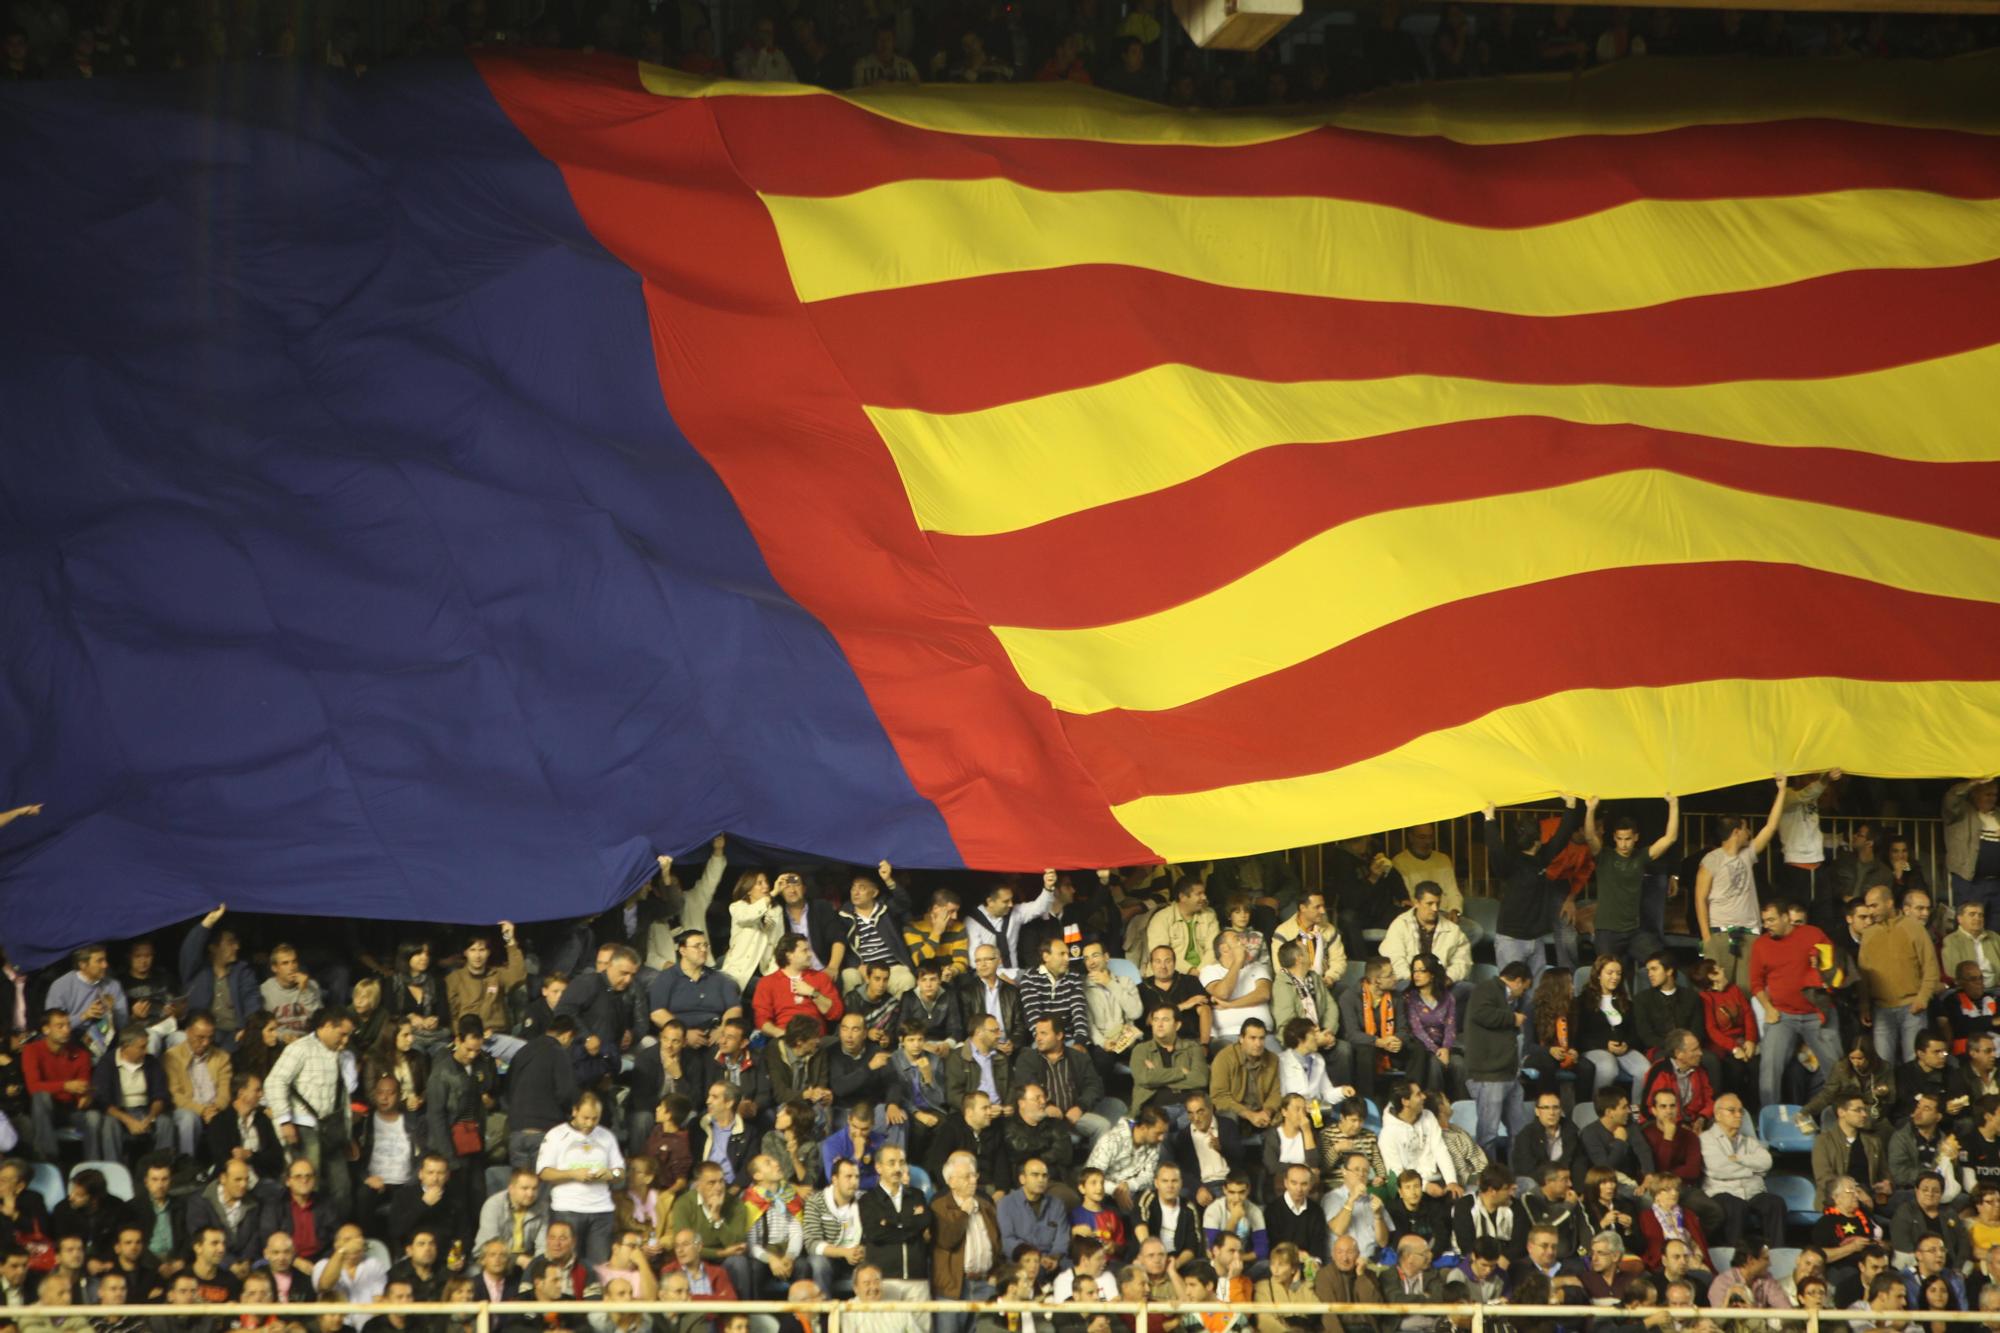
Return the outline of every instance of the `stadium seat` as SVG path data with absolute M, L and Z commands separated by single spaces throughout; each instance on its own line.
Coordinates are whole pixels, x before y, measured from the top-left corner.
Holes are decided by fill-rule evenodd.
M 1595 1123 L 1598 1117 L 1593 1102 L 1579 1101 L 1573 1108 L 1571 1114 L 1573 1122 L 1579 1130 Z
M 1350 989 L 1359 985 L 1364 977 L 1367 964 L 1366 960 L 1355 959 L 1349 962 L 1343 974 L 1341 984 L 1342 989 Z
M 386 1268 L 392 1265 L 392 1258 L 386 1242 L 371 1238 L 365 1241 L 364 1251 L 367 1256 L 379 1260 Z
M 1460 1100 L 1452 1103 L 1450 1121 L 1471 1136 L 1477 1133 L 1477 1103 L 1471 1100 Z
M 1794 1104 L 1765 1106 L 1759 1113 L 1757 1129 L 1758 1135 L 1774 1154 L 1782 1153 L 1811 1154 L 1814 1138 L 1800 1130 L 1795 1122 L 1802 1108 Z
M 910 1183 L 920 1189 L 927 1201 L 933 1197 L 933 1189 L 931 1180 L 926 1170 L 913 1164 L 908 1167 L 908 1171 Z
M 1767 1177 L 1766 1184 L 1767 1191 L 1777 1196 L 1785 1203 L 1789 1220 L 1796 1225 L 1809 1226 L 1817 1221 L 1822 1211 L 1816 1206 L 1816 1189 L 1813 1181 L 1804 1177 L 1783 1173 L 1775 1173 Z
M 1363 1098 L 1364 1114 L 1364 1127 L 1371 1132 L 1379 1132 L 1382 1119 L 1381 1111 L 1377 1103 L 1370 1099 Z
M 1497 932 L 1497 924 L 1500 905 L 1498 899 L 1481 897 L 1467 897 L 1465 901 L 1464 914 L 1480 926 L 1490 940 Z
M 1386 938 L 1386 929 L 1380 928 L 1365 928 L 1362 932 L 1362 938 L 1365 942 L 1378 945 Z
M 1720 1273 L 1729 1267 L 1735 1252 L 1733 1247 L 1712 1245 L 1708 1247 L 1715 1272 Z
M 1774 1248 L 1769 1251 L 1772 1278 L 1781 1282 L 1790 1277 L 1800 1255 L 1799 1248 Z
M 91 1168 L 102 1173 L 105 1179 L 107 1192 L 113 1197 L 128 1202 L 134 1198 L 134 1185 L 129 1169 L 123 1163 L 106 1160 L 82 1160 L 69 1170 L 72 1181 L 78 1172 Z
M 1468 982 L 1475 985 L 1481 982 L 1497 977 L 1500 971 L 1496 964 L 1488 962 L 1477 962 L 1472 967 L 1468 975 Z
M 50 1162 L 35 1163 L 30 1187 L 41 1196 L 48 1209 L 52 1210 L 66 1198 L 66 1189 L 63 1177 L 59 1169 Z
M 1108 958 L 1106 964 L 1108 971 L 1113 975 L 1137 984 L 1141 982 L 1142 976 L 1138 967 L 1132 961 L 1121 958 Z

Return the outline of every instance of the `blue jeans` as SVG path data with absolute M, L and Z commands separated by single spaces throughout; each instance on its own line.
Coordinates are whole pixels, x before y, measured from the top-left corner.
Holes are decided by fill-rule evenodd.
M 1470 1081 L 1468 1085 L 1477 1108 L 1477 1124 L 1474 1139 L 1490 1155 L 1494 1155 L 1494 1146 L 1502 1127 L 1511 1140 L 1525 1119 L 1521 1084 L 1518 1080 L 1511 1082 Z
M 1781 1014 L 1776 1022 L 1765 1021 L 1760 1051 L 1759 1088 L 1762 1106 L 1772 1106 L 1782 1104 L 1781 1081 L 1801 1042 L 1807 1043 L 1819 1059 L 1822 1078 L 1832 1070 L 1840 1057 L 1836 1042 L 1818 1014 Z
M 1629 1049 L 1622 1055 L 1615 1056 L 1607 1051 L 1598 1049 L 1583 1052 L 1584 1057 L 1590 1062 L 1596 1075 L 1595 1087 L 1599 1092 L 1615 1085 L 1621 1071 L 1632 1080 L 1632 1099 L 1636 1108 L 1643 1097 L 1641 1083 L 1650 1065 L 1644 1055 L 1635 1049 Z
M 1978 902 L 1986 906 L 1989 919 L 1993 916 L 1996 905 L 2000 905 L 2000 879 L 1968 879 L 1952 874 L 1950 878 L 1954 907 L 1970 902 Z
M 1496 967 L 1503 970 L 1511 961 L 1522 961 L 1537 976 L 1545 969 L 1543 940 L 1525 940 L 1496 933 L 1494 937 L 1495 961 Z
M 1906 1063 L 1914 1059 L 1917 1038 L 1925 1024 L 1925 1015 L 1911 1006 L 1878 1007 L 1873 1012 L 1874 1043 L 1878 1056 L 1892 1065 Z
M 552 1212 L 551 1220 L 569 1223 L 575 1235 L 576 1253 L 585 1264 L 593 1268 L 603 1264 L 609 1259 L 616 1230 L 616 1215 L 614 1211 L 584 1213 L 568 1212 Z
M 969 1303 L 994 1300 L 998 1294 L 993 1285 L 982 1280 L 968 1278 L 963 1281 L 960 1301 Z M 971 1326 L 974 1317 L 970 1312 L 950 1311 L 940 1313 L 937 1317 L 937 1333 L 962 1333 Z

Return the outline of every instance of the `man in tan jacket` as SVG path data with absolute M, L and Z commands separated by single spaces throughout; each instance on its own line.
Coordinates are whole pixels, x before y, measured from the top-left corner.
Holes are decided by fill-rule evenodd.
M 193 1156 L 207 1123 L 230 1106 L 232 1067 L 231 1056 L 214 1043 L 216 1023 L 204 1010 L 190 1014 L 185 1027 L 186 1041 L 166 1051 L 161 1059 L 173 1107 L 172 1114 L 178 1148 L 183 1155 Z
M 1314 1283 L 1314 1295 L 1319 1301 L 1329 1304 L 1353 1304 L 1380 1303 L 1384 1301 L 1383 1289 L 1362 1262 L 1358 1244 L 1352 1237 L 1343 1235 L 1333 1242 L 1331 1262 L 1321 1267 Z M 1323 1333 L 1346 1333 L 1340 1317 L 1332 1312 L 1323 1316 Z M 1373 1326 L 1365 1316 L 1355 1320 L 1358 1329 L 1367 1330 Z
M 454 1026 L 468 1014 L 479 1016 L 488 1037 L 486 1051 L 502 1062 L 511 1061 L 525 1043 L 510 1034 L 513 1024 L 506 1000 L 510 990 L 526 982 L 525 958 L 516 941 L 514 924 L 502 921 L 498 924 L 505 960 L 498 968 L 491 967 L 492 941 L 484 935 L 476 937 L 466 946 L 464 964 L 445 975 L 444 990 Z
M 1277 1058 L 1266 1049 L 1267 1030 L 1261 1019 L 1247 1019 L 1236 1042 L 1223 1048 L 1212 1061 L 1209 1088 L 1216 1113 L 1234 1117 L 1244 1125 L 1261 1130 L 1273 1124 L 1281 1101 L 1280 1082 Z
M 1212 943 L 1219 929 L 1217 918 L 1207 905 L 1205 886 L 1200 880 L 1182 879 L 1175 885 L 1173 901 L 1153 915 L 1146 930 L 1146 953 L 1163 946 L 1174 952 L 1176 971 L 1193 974 L 1213 958 Z
M 1858 960 L 1873 999 L 1873 1033 L 1878 1056 L 1895 1066 L 1914 1059 L 1916 1039 L 1925 1026 L 1928 1003 L 1939 990 L 1939 955 L 1926 925 L 1931 898 L 1920 890 L 1908 891 L 1899 911 L 1889 908 L 1890 889 L 1878 885 L 1868 891 L 1868 901 L 1876 912 L 1876 924 L 1863 933 Z

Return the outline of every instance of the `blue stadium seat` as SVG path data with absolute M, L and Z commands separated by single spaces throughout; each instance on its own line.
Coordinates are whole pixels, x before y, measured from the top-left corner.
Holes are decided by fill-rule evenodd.
M 1465 900 L 1464 915 L 1470 918 L 1482 928 L 1489 939 L 1497 933 L 1497 924 L 1500 905 L 1498 899 L 1492 898 L 1467 896 Z
M 1367 960 L 1356 959 L 1350 961 L 1345 968 L 1341 981 L 1341 990 L 1352 989 L 1360 984 L 1366 972 Z
M 1593 1102 L 1580 1101 L 1572 1108 L 1571 1117 L 1573 1122 L 1579 1130 L 1595 1123 L 1598 1117 Z
M 1111 974 L 1132 982 L 1136 985 L 1141 982 L 1142 976 L 1136 964 L 1129 960 L 1115 957 L 1107 959 L 1106 966 Z
M 1769 1255 L 1771 1266 L 1771 1277 L 1781 1282 L 1790 1277 L 1795 1268 L 1800 1252 L 1799 1248 L 1771 1248 Z
M 1379 1132 L 1382 1120 L 1382 1113 L 1377 1103 L 1372 1100 L 1362 1098 L 1364 1109 L 1364 1127 L 1371 1132 Z
M 926 1200 L 933 1198 L 933 1189 L 931 1180 L 926 1170 L 913 1164 L 908 1167 L 910 1183 L 914 1185 L 921 1190 Z
M 1821 1214 L 1816 1202 L 1816 1189 L 1813 1180 L 1791 1174 L 1778 1173 L 1767 1176 L 1766 1185 L 1767 1191 L 1777 1196 L 1785 1203 L 1789 1220 L 1794 1224 L 1808 1226 L 1816 1222 Z
M 1475 985 L 1483 981 L 1499 976 L 1499 969 L 1496 964 L 1487 962 L 1478 962 L 1473 965 L 1468 976 L 1468 981 Z
M 1470 1135 L 1477 1134 L 1477 1103 L 1471 1100 L 1459 1100 L 1452 1103 L 1450 1121 Z
M 64 1200 L 67 1191 L 62 1174 L 55 1165 L 45 1162 L 35 1164 L 29 1187 L 40 1195 L 48 1209 L 52 1210 Z
M 1765 1106 L 1759 1113 L 1757 1129 L 1758 1135 L 1773 1153 L 1792 1153 L 1810 1155 L 1815 1137 L 1801 1131 L 1796 1122 L 1801 1110 L 1795 1103 Z
M 1735 1252 L 1733 1247 L 1712 1245 L 1708 1247 L 1714 1269 L 1718 1274 L 1729 1267 Z

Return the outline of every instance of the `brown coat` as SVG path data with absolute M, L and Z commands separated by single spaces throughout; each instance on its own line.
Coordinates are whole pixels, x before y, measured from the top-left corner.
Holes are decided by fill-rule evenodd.
M 166 1050 L 161 1060 L 174 1108 L 198 1112 L 206 1108 L 196 1102 L 191 1074 L 192 1053 L 185 1043 Z M 232 1062 L 229 1053 L 212 1044 L 204 1060 L 215 1088 L 215 1105 L 225 1109 L 231 1100 Z
M 1254 1083 L 1249 1069 L 1242 1057 L 1241 1042 L 1224 1046 L 1211 1062 L 1209 1089 L 1214 1108 L 1218 1113 L 1239 1117 L 1249 1110 L 1277 1111 L 1282 1100 L 1277 1057 L 1268 1049 L 1263 1053 Z
M 933 1244 L 932 1289 L 934 1297 L 959 1300 L 965 1283 L 964 1250 L 971 1219 L 949 1190 L 938 1192 L 933 1200 Z M 977 1194 L 977 1210 L 987 1228 L 996 1267 L 1004 1258 L 995 1202 L 984 1191 Z
M 1315 1301 L 1332 1304 L 1365 1303 L 1383 1303 L 1383 1290 L 1376 1278 L 1363 1267 L 1352 1273 L 1339 1272 L 1330 1262 L 1320 1266 L 1313 1288 Z M 1322 1316 L 1324 1333 L 1346 1333 L 1339 1316 L 1330 1312 Z M 1369 1333 L 1374 1323 L 1365 1316 L 1349 1316 L 1357 1333 Z
M 508 992 L 526 980 L 526 965 L 522 949 L 517 944 L 504 949 L 505 959 L 496 967 L 490 962 L 485 974 L 476 976 L 462 966 L 447 973 L 444 982 L 445 997 L 454 1023 L 469 1013 L 478 1015 L 489 1032 L 510 1030 L 512 1024 L 507 1005 Z

